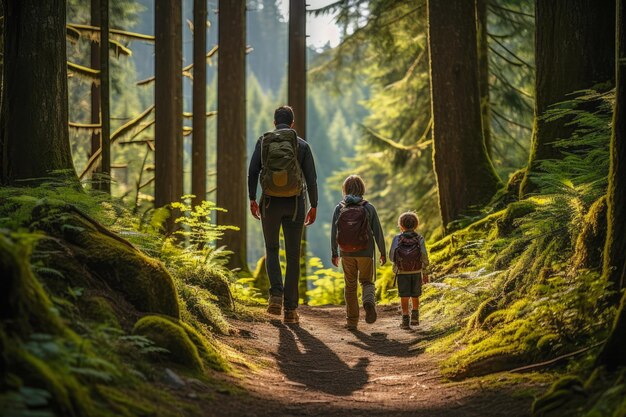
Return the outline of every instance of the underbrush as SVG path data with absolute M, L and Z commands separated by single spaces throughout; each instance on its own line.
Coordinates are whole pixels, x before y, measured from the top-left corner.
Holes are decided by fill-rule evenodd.
M 604 301 L 611 295 L 611 290 L 601 276 L 600 254 L 604 243 L 606 178 L 608 170 L 608 144 L 610 135 L 611 95 L 586 92 L 563 104 L 573 118 L 577 129 L 573 137 L 556 143 L 566 155 L 563 159 L 545 162 L 533 180 L 539 187 L 539 192 L 522 200 L 510 202 L 503 206 L 501 201 L 514 199 L 514 194 L 493 203 L 493 209 L 481 218 L 466 222 L 466 226 L 429 245 L 434 272 L 434 282 L 426 287 L 423 298 L 425 320 L 436 320 L 442 329 L 453 333 L 430 346 L 431 350 L 447 350 L 453 354 L 443 363 L 443 372 L 451 378 L 462 378 L 507 370 L 559 357 L 572 352 L 581 351 L 567 366 L 568 373 L 588 367 L 597 347 L 606 338 L 615 309 Z M 597 112 L 591 113 L 583 109 L 589 101 L 601 103 Z M 560 108 L 547 117 L 560 117 L 565 113 Z
M 215 373 L 231 372 L 230 359 L 236 356 L 215 337 L 232 332 L 226 317 L 254 318 L 256 313 L 234 297 L 231 288 L 236 278 L 226 266 L 226 251 L 214 244 L 224 229 L 211 224 L 210 217 L 217 208 L 207 202 L 192 210 L 184 200 L 174 206 L 180 212 L 178 233 L 167 236 L 161 228 L 167 215 L 162 209 L 135 216 L 119 201 L 98 193 L 90 193 L 51 179 L 34 188 L 1 188 L 0 194 L 0 266 L 3 275 L 0 345 L 3 353 L 0 359 L 0 414 L 16 416 L 94 416 L 179 415 L 182 410 L 199 412 L 193 402 L 185 398 L 191 388 L 185 381 L 199 379 L 211 385 Z M 184 384 L 183 392 L 170 391 L 164 369 Z M 209 391 L 199 395 L 214 395 Z

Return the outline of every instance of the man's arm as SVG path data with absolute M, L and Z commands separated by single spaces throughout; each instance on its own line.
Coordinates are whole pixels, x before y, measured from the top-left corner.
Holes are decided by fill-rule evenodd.
M 261 170 L 261 140 L 259 139 L 256 144 L 255 149 L 251 158 L 248 171 L 248 188 L 249 198 L 251 201 L 256 200 L 256 195 L 260 172 Z
M 309 145 L 307 143 L 305 150 L 303 160 L 301 166 L 306 183 L 308 192 L 309 200 L 310 204 L 312 208 L 316 208 L 318 203 L 318 198 L 317 177 L 315 165 L 313 155 Z
M 337 240 L 337 224 L 336 226 L 339 211 L 339 207 L 336 207 L 333 214 L 331 225 L 330 241 L 331 245 L 331 253 L 333 258 L 339 256 Z

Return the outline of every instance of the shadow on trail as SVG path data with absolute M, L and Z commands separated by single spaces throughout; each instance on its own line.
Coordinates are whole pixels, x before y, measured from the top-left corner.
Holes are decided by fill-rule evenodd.
M 368 382 L 367 366 L 370 360 L 362 356 L 352 368 L 341 360 L 328 346 L 304 329 L 298 326 L 287 326 L 281 323 L 272 323 L 279 331 L 279 344 L 277 358 L 279 368 L 288 380 L 305 385 L 306 387 L 337 396 L 347 396 L 360 389 Z
M 361 349 L 369 351 L 382 356 L 413 357 L 417 354 L 422 352 L 414 349 L 408 350 L 421 340 L 417 340 L 406 342 L 401 342 L 391 339 L 389 339 L 387 333 L 377 332 L 373 333 L 370 335 L 359 330 L 353 330 L 352 332 L 359 340 L 359 342 L 347 342 L 350 344 Z

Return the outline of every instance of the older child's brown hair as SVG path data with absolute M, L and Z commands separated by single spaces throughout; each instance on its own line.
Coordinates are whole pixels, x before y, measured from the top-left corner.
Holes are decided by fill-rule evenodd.
M 401 214 L 398 220 L 398 225 L 408 231 L 415 230 L 419 224 L 419 218 L 415 212 L 406 212 Z
M 350 175 L 344 180 L 342 188 L 343 195 L 352 195 L 362 197 L 365 192 L 365 186 L 364 182 L 360 176 L 356 175 Z

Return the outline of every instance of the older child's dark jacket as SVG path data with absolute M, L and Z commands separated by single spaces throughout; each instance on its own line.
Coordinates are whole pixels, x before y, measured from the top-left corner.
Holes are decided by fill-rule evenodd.
M 333 215 L 331 226 L 331 251 L 333 257 L 339 256 L 344 257 L 374 257 L 374 242 L 383 256 L 386 252 L 386 249 L 383 232 L 381 226 L 376 210 L 368 201 L 364 206 L 369 215 L 368 217 L 372 234 L 369 235 L 369 241 L 367 249 L 357 252 L 343 252 L 339 253 L 337 241 L 337 222 L 342 205 L 341 203 L 336 206 Z M 357 204 L 364 199 L 358 196 L 346 195 L 343 201 L 347 204 Z

